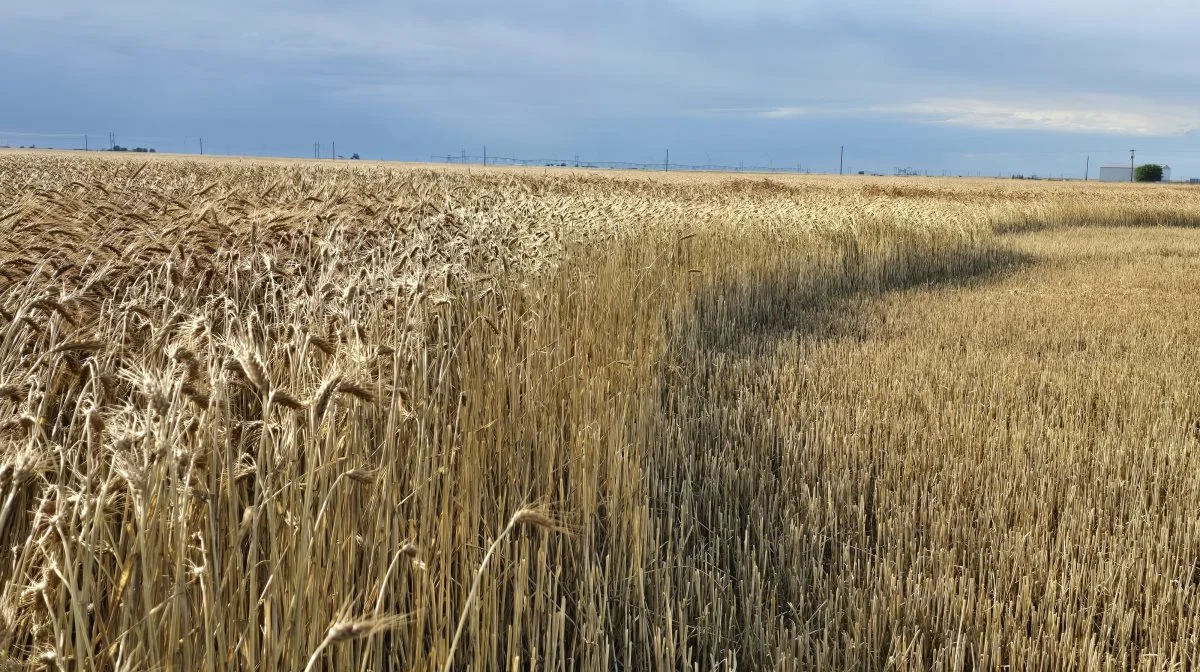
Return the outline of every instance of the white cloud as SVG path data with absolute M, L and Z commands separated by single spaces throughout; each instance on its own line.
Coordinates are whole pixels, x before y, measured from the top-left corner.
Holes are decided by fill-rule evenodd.
M 1083 133 L 1130 135 L 1172 135 L 1184 133 L 1200 127 L 1200 111 L 1176 106 L 1166 106 L 1150 101 L 1113 101 L 1095 100 L 1073 105 L 1026 103 L 1010 103 L 963 99 L 932 99 L 911 104 L 891 107 L 894 112 L 950 124 L 989 129 L 1020 129 Z
M 1154 0 L 1142 3 L 1133 3 L 1126 0 L 972 0 L 961 2 L 947 2 L 943 0 L 858 0 L 854 2 L 829 3 L 825 0 L 666 0 L 678 10 L 691 15 L 722 20 L 763 20 L 778 19 L 800 22 L 823 16 L 833 16 L 890 22 L 918 22 L 926 25 L 997 26 L 1031 32 L 1060 33 L 1064 31 L 1080 30 L 1119 33 L 1149 31 L 1193 32 L 1194 21 L 1200 17 L 1200 6 L 1192 0 Z
M 839 106 L 787 106 L 755 111 L 754 116 L 771 119 L 823 116 L 892 116 L 925 123 L 944 124 L 983 129 L 1038 130 L 1074 133 L 1156 136 L 1177 135 L 1200 129 L 1200 110 L 1183 106 L 1163 104 L 1152 101 L 1095 97 L 1083 97 L 1071 101 L 1015 102 L 969 98 L 939 97 L 904 103 Z

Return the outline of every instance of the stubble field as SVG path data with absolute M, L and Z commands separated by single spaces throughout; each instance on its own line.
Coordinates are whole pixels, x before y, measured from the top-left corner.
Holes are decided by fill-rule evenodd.
M 529 171 L 0 153 L 0 666 L 41 669 L 487 670 L 498 669 L 1188 669 L 1200 664 L 1200 233 L 1200 190 L 1162 185 Z

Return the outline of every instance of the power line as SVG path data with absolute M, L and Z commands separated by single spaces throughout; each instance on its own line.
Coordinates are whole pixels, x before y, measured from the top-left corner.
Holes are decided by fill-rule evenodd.
M 533 158 L 500 156 L 489 153 L 486 158 L 489 166 L 509 165 L 514 166 L 543 166 L 612 169 L 673 170 L 725 172 L 741 171 L 767 173 L 809 173 L 813 171 L 804 168 L 802 163 L 775 164 L 768 166 L 746 165 L 743 161 L 736 165 L 704 164 L 683 164 L 670 161 L 669 150 L 665 150 L 663 161 L 655 163 L 648 162 L 612 161 L 587 161 L 577 156 L 570 158 Z M 461 151 L 459 155 L 447 154 L 432 154 L 427 157 L 430 162 L 437 162 L 467 164 L 481 164 L 484 159 L 483 155 L 473 156 Z

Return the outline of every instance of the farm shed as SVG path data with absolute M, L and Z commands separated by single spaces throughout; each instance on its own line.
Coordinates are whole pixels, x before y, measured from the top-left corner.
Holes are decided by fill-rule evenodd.
M 1132 182 L 1132 171 L 1131 166 L 1124 164 L 1109 164 L 1100 166 L 1099 181 L 1104 182 Z M 1169 165 L 1163 165 L 1162 182 L 1169 182 L 1171 170 Z
M 1099 181 L 1104 182 L 1132 182 L 1132 169 L 1130 165 L 1110 164 L 1100 166 Z

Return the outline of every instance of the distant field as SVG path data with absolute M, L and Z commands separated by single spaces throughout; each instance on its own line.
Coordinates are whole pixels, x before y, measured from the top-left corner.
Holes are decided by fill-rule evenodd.
M 1200 190 L 1181 186 L 979 180 L 660 173 L 0 151 L 0 665 L 72 669 L 459 670 L 530 669 L 1192 669 L 1200 662 Z

